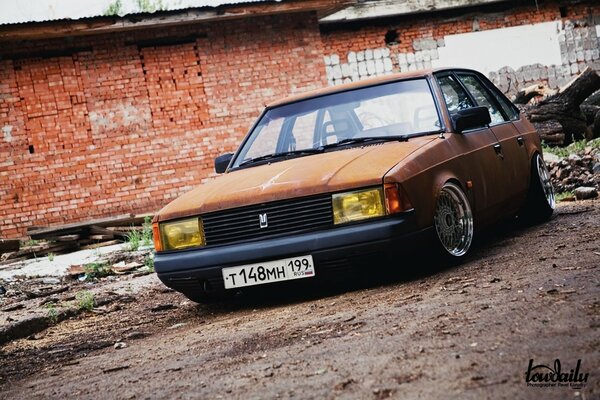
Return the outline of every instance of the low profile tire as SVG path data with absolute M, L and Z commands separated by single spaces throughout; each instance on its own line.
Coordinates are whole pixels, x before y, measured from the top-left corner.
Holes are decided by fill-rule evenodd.
M 532 223 L 540 223 L 549 219 L 553 214 L 555 207 L 555 203 L 554 190 L 551 183 L 550 174 L 545 163 L 539 153 L 536 153 L 532 160 L 530 185 L 526 203 L 519 215 L 527 222 Z
M 472 243 L 474 235 L 474 227 L 472 210 L 468 200 L 465 194 L 458 184 L 451 182 L 447 182 L 442 188 L 438 197 L 434 214 L 434 225 L 442 258 L 451 261 L 462 259 L 468 252 Z

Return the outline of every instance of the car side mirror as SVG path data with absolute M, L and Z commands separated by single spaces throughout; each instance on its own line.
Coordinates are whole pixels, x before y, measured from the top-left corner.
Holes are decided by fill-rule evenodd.
M 226 153 L 215 158 L 215 171 L 218 173 L 224 173 L 227 169 L 233 157 L 233 153 Z
M 455 114 L 452 115 L 452 120 L 453 128 L 456 133 L 461 133 L 466 130 L 482 127 L 491 124 L 491 119 L 488 108 L 484 106 L 482 106 L 464 109 L 459 111 Z

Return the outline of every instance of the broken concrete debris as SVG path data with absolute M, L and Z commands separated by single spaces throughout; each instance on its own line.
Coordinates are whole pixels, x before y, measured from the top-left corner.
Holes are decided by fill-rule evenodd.
M 595 187 L 580 187 L 574 190 L 574 194 L 577 200 L 593 199 L 594 198 L 598 197 L 598 192 Z

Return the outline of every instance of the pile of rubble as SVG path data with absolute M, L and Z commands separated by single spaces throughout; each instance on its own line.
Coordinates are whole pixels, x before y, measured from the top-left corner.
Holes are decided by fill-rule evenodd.
M 51 260 L 47 257 L 42 257 L 32 260 L 23 260 L 3 265 L 0 269 L 0 346 L 11 340 L 32 336 L 50 326 L 88 311 L 96 314 L 108 312 L 124 302 L 133 301 L 134 292 L 141 292 L 148 282 L 156 282 L 153 264 L 152 248 L 149 246 L 133 251 L 126 245 L 118 245 L 91 250 L 86 250 L 57 256 Z
M 552 183 L 556 192 L 561 193 L 572 192 L 577 199 L 597 198 L 600 187 L 600 148 L 595 148 L 590 146 L 579 152 L 570 154 L 566 157 L 562 158 L 548 152 L 545 157 L 551 174 Z
M 71 253 L 81 250 L 96 249 L 114 245 L 134 239 L 149 241 L 146 245 L 150 244 L 152 236 L 152 230 L 150 222 L 153 214 L 125 214 L 117 216 L 96 219 L 50 227 L 32 226 L 27 227 L 27 234 L 31 240 L 23 241 L 16 239 L 0 239 L 0 266 L 18 261 L 53 255 Z

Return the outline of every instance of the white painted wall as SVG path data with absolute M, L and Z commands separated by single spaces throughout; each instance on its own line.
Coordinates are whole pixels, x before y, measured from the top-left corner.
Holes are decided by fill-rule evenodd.
M 516 70 L 523 66 L 539 63 L 543 65 L 562 65 L 558 36 L 562 28 L 561 21 L 543 23 L 452 35 L 444 37 L 445 47 L 438 47 L 439 59 L 432 61 L 433 67 L 461 67 L 472 68 L 487 75 L 492 71 L 496 71 L 505 66 L 509 66 Z

